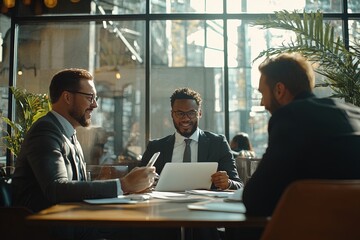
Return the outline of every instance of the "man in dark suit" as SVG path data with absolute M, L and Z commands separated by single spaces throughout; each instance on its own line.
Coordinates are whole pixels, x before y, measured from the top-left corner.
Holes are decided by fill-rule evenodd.
M 234 159 L 229 145 L 225 137 L 208 131 L 204 131 L 198 128 L 198 122 L 202 115 L 201 104 L 202 100 L 199 93 L 189 88 L 181 88 L 175 90 L 171 97 L 171 114 L 176 132 L 172 135 L 167 136 L 163 138 L 150 141 L 142 158 L 141 165 L 146 166 L 153 154 L 160 151 L 160 155 L 154 165 L 158 174 L 160 174 L 164 166 L 168 162 L 181 162 L 185 161 L 196 162 L 218 162 L 218 171 L 211 175 L 212 184 L 212 188 L 221 190 L 230 189 L 238 189 L 242 187 L 243 183 L 238 175 Z M 220 239 L 216 228 L 194 228 L 192 229 L 186 229 L 186 237 L 190 239 L 205 239 L 203 240 Z M 190 150 L 189 159 L 186 158 L 186 141 L 190 140 Z
M 92 75 L 88 71 L 81 69 L 64 69 L 53 76 L 50 86 L 50 98 L 52 105 L 52 110 L 45 116 L 36 121 L 28 132 L 22 145 L 20 153 L 16 161 L 16 167 L 12 180 L 14 205 L 26 207 L 31 210 L 36 212 L 57 203 L 80 201 L 87 199 L 116 197 L 121 194 L 142 191 L 152 185 L 156 174 L 154 167 L 135 168 L 123 178 L 99 181 L 86 181 L 86 167 L 80 144 L 76 140 L 76 128 L 82 126 L 90 126 L 92 112 L 97 106 L 97 101 L 96 91 Z M 102 235 L 89 235 L 87 239 L 106 237 Z M 77 234 L 75 238 L 81 238 Z
M 269 59 L 262 63 L 259 68 L 261 74 L 259 86 L 259 90 L 262 94 L 261 104 L 272 114 L 268 126 L 269 139 L 267 148 L 257 169 L 244 187 L 243 200 L 248 214 L 264 216 L 271 216 L 279 199 L 287 186 L 294 181 L 302 179 L 360 179 L 360 108 L 329 98 L 316 98 L 312 91 L 314 84 L 314 74 L 311 64 L 297 54 L 283 54 L 275 58 Z
M 176 131 L 175 134 L 167 136 L 163 138 L 150 141 L 142 158 L 141 165 L 146 166 L 153 154 L 157 152 L 161 153 L 154 165 L 158 174 L 160 174 L 164 166 L 168 162 L 183 162 L 184 151 L 187 143 L 183 140 L 191 139 L 190 145 L 191 151 L 191 162 L 218 162 L 218 172 L 214 173 L 211 177 L 213 184 L 213 188 L 222 189 L 237 189 L 242 187 L 242 182 L 238 175 L 234 159 L 228 143 L 225 137 L 208 131 L 204 131 L 198 128 L 198 122 L 202 115 L 201 104 L 202 100 L 200 94 L 193 90 L 188 88 L 181 88 L 175 90 L 171 97 L 171 105 L 172 109 L 171 114 Z

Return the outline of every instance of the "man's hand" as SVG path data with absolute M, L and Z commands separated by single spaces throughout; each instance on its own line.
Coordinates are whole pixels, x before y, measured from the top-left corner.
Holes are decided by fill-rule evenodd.
M 153 185 L 155 177 L 158 175 L 155 171 L 155 167 L 136 167 L 130 171 L 126 176 L 120 179 L 121 185 L 122 191 L 123 189 L 124 194 L 133 193 L 138 193 L 143 191 L 147 189 Z
M 226 171 L 219 171 L 211 175 L 211 180 L 216 187 L 221 190 L 225 190 L 229 188 L 230 187 L 230 183 L 229 176 L 228 176 Z

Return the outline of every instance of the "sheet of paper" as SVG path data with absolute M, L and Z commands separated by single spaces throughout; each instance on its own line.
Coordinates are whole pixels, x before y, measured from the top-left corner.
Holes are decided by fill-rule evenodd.
M 235 202 L 238 201 L 236 202 L 242 201 L 243 188 L 239 189 L 233 192 L 233 194 L 228 196 L 229 197 L 224 200 L 226 201 L 230 201 L 228 202 L 235 201 Z
M 201 201 L 208 200 L 208 199 L 198 196 L 192 196 L 184 193 L 168 192 L 156 191 L 151 192 L 153 193 L 149 193 L 149 194 L 151 197 L 160 199 L 167 200 L 174 202 L 196 202 Z
M 91 204 L 126 204 L 137 203 L 138 201 L 133 200 L 129 198 L 122 197 L 119 197 L 115 198 L 111 198 L 93 199 L 85 199 L 84 202 Z
M 220 191 L 202 190 L 189 190 L 185 192 L 189 194 L 199 195 L 203 195 L 207 196 L 223 198 L 227 198 L 233 195 L 235 193 L 232 191 Z
M 213 211 L 228 212 L 241 213 L 245 213 L 246 211 L 244 204 L 240 202 L 235 202 L 215 201 L 209 201 L 207 202 L 193 203 L 187 205 L 188 209 L 193 210 L 198 210 Z

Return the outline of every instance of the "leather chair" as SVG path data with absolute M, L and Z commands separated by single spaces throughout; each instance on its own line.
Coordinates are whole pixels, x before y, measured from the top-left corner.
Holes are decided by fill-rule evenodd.
M 47 229 L 41 229 L 36 226 L 31 226 L 27 225 L 25 218 L 33 213 L 28 209 L 24 207 L 20 207 L 12 206 L 11 191 L 11 181 L 7 175 L 1 174 L 0 179 L 0 239 L 12 239 L 21 240 L 25 239 L 50 240 L 55 238 L 50 236 Z
M 345 239 L 349 240 L 356 239 L 360 239 L 360 180 L 301 180 L 295 182 L 288 186 L 275 209 L 273 214 L 262 235 L 261 240 L 285 239 L 298 240 L 316 240 L 332 240 Z
M 11 187 L 9 183 L 4 179 L 6 178 L 0 177 L 0 207 L 7 207 L 11 206 Z

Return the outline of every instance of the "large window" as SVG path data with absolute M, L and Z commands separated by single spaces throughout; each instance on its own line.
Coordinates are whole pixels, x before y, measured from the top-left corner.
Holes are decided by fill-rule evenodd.
M 170 96 L 177 87 L 189 87 L 199 91 L 203 98 L 203 116 L 200 122 L 200 128 L 226 135 L 229 140 L 238 132 L 247 132 L 259 157 L 264 152 L 267 142 L 267 122 L 270 115 L 259 105 L 261 96 L 257 90 L 259 75 L 257 67 L 261 60 L 255 62 L 251 61 L 264 49 L 278 45 L 291 39 L 291 33 L 277 30 L 261 30 L 250 25 L 249 21 L 262 17 L 281 9 L 315 11 L 319 8 L 338 28 L 338 33 L 349 37 L 349 42 L 358 41 L 360 12 L 358 0 L 349 0 L 346 4 L 339 0 L 318 1 L 314 0 L 180 0 L 173 1 L 163 0 L 137 0 L 85 1 L 73 2 L 64 0 L 51 7 L 44 4 L 35 6 L 36 1 L 31 1 L 30 5 L 25 5 L 23 1 L 18 1 L 18 12 L 11 8 L 0 17 L 0 40 L 1 44 L 0 75 L 0 112 L 7 117 L 8 111 L 9 84 L 36 93 L 48 93 L 48 86 L 53 74 L 64 68 L 77 67 L 89 69 L 95 77 L 96 85 L 100 99 L 91 127 L 79 130 L 79 139 L 83 146 L 87 161 L 91 164 L 102 164 L 126 161 L 137 161 L 145 150 L 148 140 L 175 133 L 170 113 Z M 329 89 L 315 89 L 320 96 L 330 96 Z M 5 164 L 7 151 L 3 148 L 0 154 L 2 159 L 0 164 Z M 14 22 L 14 30 L 10 26 L 10 16 Z

